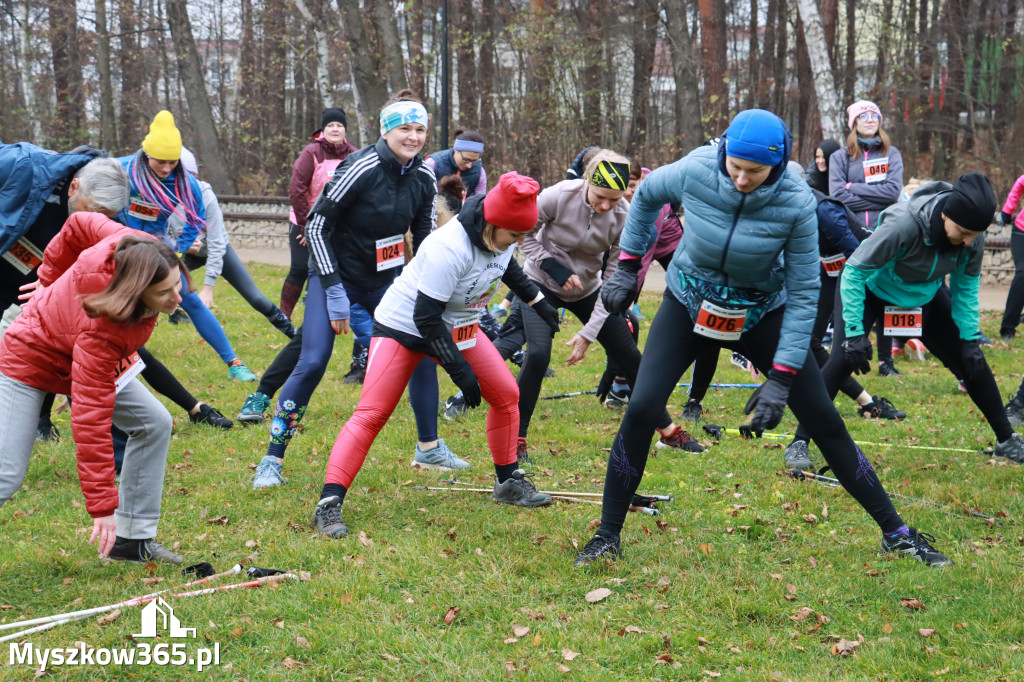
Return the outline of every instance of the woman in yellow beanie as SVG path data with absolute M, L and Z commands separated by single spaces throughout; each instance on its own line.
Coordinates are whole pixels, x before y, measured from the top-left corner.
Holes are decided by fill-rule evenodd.
M 175 212 L 184 219 L 184 226 L 179 234 L 175 248 L 180 253 L 187 252 L 205 223 L 205 209 L 202 199 L 202 191 L 195 177 L 185 171 L 179 162 L 182 148 L 182 140 L 171 113 L 163 109 L 156 115 L 142 144 L 142 148 L 134 154 L 119 159 L 130 179 L 129 203 L 115 218 L 119 222 L 157 237 L 168 243 L 167 218 Z M 194 292 L 183 291 L 181 306 L 191 319 L 203 339 L 212 346 L 229 368 L 229 378 L 250 383 L 258 379 L 237 356 L 220 323 Z

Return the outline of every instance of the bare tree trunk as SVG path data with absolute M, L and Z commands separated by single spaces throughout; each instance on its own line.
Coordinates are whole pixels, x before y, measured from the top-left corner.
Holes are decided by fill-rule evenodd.
M 307 0 L 294 0 L 297 8 L 305 20 L 308 30 L 312 31 L 317 56 L 316 75 L 316 80 L 321 97 L 321 108 L 334 107 L 336 94 L 333 87 L 329 72 L 330 51 L 327 33 L 325 29 L 326 21 L 323 15 L 322 8 L 318 0 L 311 2 Z
M 497 26 L 495 7 L 495 0 L 482 0 L 481 25 L 482 33 L 479 39 L 478 85 L 480 97 L 480 108 L 479 125 L 485 130 L 493 133 L 495 126 L 494 101 L 495 74 L 496 70 L 495 37 Z
M 479 127 L 479 113 L 478 98 L 481 94 L 477 80 L 477 69 L 474 45 L 477 33 L 474 24 L 475 15 L 472 0 L 450 0 L 450 20 L 453 16 L 456 21 L 450 21 L 450 30 L 454 40 L 456 61 L 454 72 L 457 78 L 458 112 L 458 121 L 461 128 L 472 129 Z M 446 148 L 449 144 L 449 140 L 443 140 L 440 145 Z
M 107 9 L 106 0 L 95 0 L 95 5 L 97 32 L 97 52 L 96 59 L 100 80 L 100 147 L 109 150 L 118 148 L 114 100 L 111 73 L 110 40 L 107 16 Z
M 875 85 L 872 92 L 879 93 L 884 92 L 888 81 L 888 59 L 890 47 L 892 40 L 893 0 L 882 0 L 882 13 L 881 30 L 879 38 Z
M 50 137 L 54 146 L 62 151 L 78 145 L 87 135 L 84 124 L 85 103 L 82 87 L 82 73 L 77 26 L 77 10 L 74 0 L 48 0 L 51 51 L 56 99 L 55 116 L 57 122 Z
M 797 89 L 800 94 L 797 103 L 797 117 L 795 135 L 796 148 L 792 158 L 804 165 L 809 162 L 821 135 L 821 119 L 818 107 L 819 100 L 815 90 L 813 73 L 807 48 L 803 20 L 798 16 L 796 24 L 796 65 Z
M 209 181 L 215 192 L 223 194 L 235 194 L 236 188 L 223 157 L 204 80 L 204 76 L 187 12 L 187 0 L 167 0 L 167 17 L 180 73 L 187 97 L 191 126 L 196 136 L 190 143 L 205 163 L 205 178 Z
M 427 2 L 421 1 L 417 2 L 410 2 L 407 11 L 406 30 L 409 49 L 409 79 L 411 89 L 422 96 L 426 95 L 425 61 L 424 50 L 424 18 L 427 11 Z M 494 11 L 493 0 L 484 0 L 490 3 L 490 12 L 485 8 L 482 14 L 488 20 Z
M 837 65 L 836 40 L 836 34 L 838 19 L 838 0 L 818 0 L 818 11 L 823 29 L 825 43 L 827 47 L 830 68 L 835 74 Z
M 524 111 L 524 118 L 532 123 L 521 137 L 525 154 L 525 172 L 543 185 L 548 184 L 544 179 L 548 156 L 545 143 L 546 131 L 554 128 L 554 110 L 550 105 L 550 89 L 554 75 L 551 27 L 548 12 L 555 4 L 553 0 L 530 0 L 529 25 L 533 33 L 528 52 Z
M 772 110 L 781 117 L 785 117 L 786 87 L 786 67 L 788 52 L 788 16 L 787 3 L 783 0 L 769 0 L 774 4 L 776 12 L 773 20 L 777 26 L 775 42 L 775 57 L 773 61 L 773 75 Z
M 748 26 L 749 37 L 748 42 L 749 83 L 747 91 L 746 108 L 758 108 L 758 93 L 761 76 L 760 51 L 759 42 L 758 0 L 751 0 L 749 8 L 750 14 L 750 20 Z
M 835 89 L 830 60 L 823 27 L 814 0 L 798 0 L 797 5 L 804 28 L 804 39 L 813 75 L 813 86 L 817 99 L 823 139 L 829 139 L 841 134 L 843 127 L 841 109 Z M 802 140 L 801 147 L 807 142 Z
M 604 7 L 596 3 L 584 1 L 578 4 L 577 19 L 582 39 L 578 47 L 578 55 L 581 62 L 582 113 L 580 125 L 585 135 L 592 135 L 601 129 L 601 96 L 602 54 L 603 42 L 601 34 L 601 21 Z
M 121 75 L 121 92 L 119 124 L 119 140 L 123 149 L 136 149 L 143 139 L 148 122 L 144 107 L 143 76 L 145 72 L 141 50 L 137 38 L 137 27 L 136 4 L 130 0 L 117 0 L 120 37 L 117 57 L 118 65 Z
M 707 105 L 708 128 L 715 136 L 726 130 L 729 119 L 729 111 L 727 73 L 727 57 L 726 52 L 727 42 L 725 24 L 725 4 L 714 0 L 699 0 L 701 35 L 701 45 L 704 79 L 704 88 Z
M 365 137 L 370 140 L 375 140 L 376 136 L 371 129 L 378 117 L 379 111 L 389 96 L 387 87 L 376 67 L 358 3 L 345 0 L 338 0 L 342 30 L 348 46 L 356 104 L 360 120 L 366 129 L 356 130 L 358 143 Z
M 638 0 L 633 9 L 633 75 L 631 121 L 625 148 L 628 155 L 634 156 L 643 152 L 647 138 L 647 131 L 650 102 L 651 80 L 654 62 L 659 10 L 659 0 Z
M 380 63 L 387 69 L 382 69 L 381 73 L 387 72 L 388 85 L 393 93 L 409 87 L 409 83 L 405 68 L 405 64 L 397 27 L 396 11 L 392 0 L 373 0 L 376 32 L 381 47 Z
M 757 91 L 756 100 L 756 106 L 762 108 L 773 109 L 774 105 L 773 90 L 775 69 L 770 65 L 776 52 L 777 17 L 779 0 L 769 0 L 766 12 L 766 21 L 762 61 L 770 63 L 764 65 Z M 757 3 L 761 0 L 751 0 L 752 5 Z
M 291 163 L 287 133 L 288 129 L 286 110 L 286 81 L 288 64 L 286 15 L 287 9 L 283 3 L 271 1 L 264 5 L 262 28 L 264 50 L 261 77 L 265 88 L 262 100 L 265 113 L 265 135 L 262 143 L 267 153 L 262 157 L 272 186 L 278 191 L 286 189 Z
M 846 14 L 846 46 L 844 75 L 843 102 L 852 102 L 855 94 L 857 72 L 856 61 L 856 0 L 846 0 L 845 4 Z M 881 60 L 881 50 L 878 56 Z
M 674 105 L 676 132 L 675 150 L 677 155 L 683 155 L 702 144 L 704 138 L 700 105 L 699 82 L 696 68 L 698 61 L 693 49 L 693 41 L 686 24 L 687 14 L 687 0 L 677 0 L 666 4 L 665 11 L 667 26 L 666 34 L 670 45 L 675 87 Z
M 949 56 L 948 77 L 945 93 L 945 101 L 942 110 L 943 125 L 939 137 L 939 142 L 936 146 L 933 172 L 935 177 L 944 178 L 953 173 L 952 165 L 955 152 L 959 125 L 959 114 L 963 110 L 965 79 L 964 31 L 967 19 L 969 0 L 948 0 L 945 10 L 944 32 L 948 41 Z
M 32 23 L 30 15 L 30 8 L 31 0 L 23 0 L 18 8 L 19 42 L 20 82 L 25 104 L 26 116 L 31 132 L 32 142 L 42 143 L 42 131 L 40 117 L 36 102 L 35 82 L 33 76 L 31 49 L 32 31 Z

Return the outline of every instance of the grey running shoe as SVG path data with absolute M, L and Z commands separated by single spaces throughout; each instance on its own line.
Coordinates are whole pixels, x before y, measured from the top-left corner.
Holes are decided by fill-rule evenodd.
M 930 543 L 936 541 L 933 536 L 919 531 L 913 527 L 909 527 L 909 535 L 900 535 L 891 538 L 883 534 L 879 557 L 889 553 L 899 553 L 922 562 L 930 566 L 939 567 L 953 565 L 953 561 L 948 558 L 933 548 Z
M 697 399 L 690 399 L 686 404 L 681 414 L 681 419 L 694 422 L 699 422 L 703 412 L 702 404 Z
M 1024 440 L 1020 435 L 1015 433 L 1011 438 L 1005 441 L 997 443 L 995 450 L 995 454 L 1001 457 L 1005 457 L 1016 463 L 1024 463 Z
M 608 560 L 614 560 L 621 555 L 621 546 L 619 536 L 609 537 L 598 532 L 594 536 L 585 546 L 574 560 L 574 566 L 585 566 L 595 562 L 601 559 Z
M 244 424 L 261 423 L 264 419 L 264 414 L 270 406 L 270 397 L 260 391 L 249 393 L 237 417 L 238 420 Z
M 629 388 L 618 390 L 613 386 L 609 391 L 608 395 L 604 403 L 605 407 L 612 409 L 622 409 L 628 406 L 631 395 L 631 389 Z
M 786 449 L 784 454 L 785 462 L 787 469 L 792 469 L 809 470 L 813 469 L 813 461 L 810 459 L 808 442 L 800 440 L 794 440 Z
M 550 495 L 539 492 L 532 481 L 533 474 L 526 474 L 522 469 L 517 469 L 504 483 L 495 482 L 494 491 L 491 498 L 502 503 L 525 507 L 532 507 L 548 505 L 552 501 Z
M 902 420 L 906 418 L 906 413 L 900 410 L 896 409 L 892 402 L 884 397 L 872 396 L 872 402 L 866 405 L 858 407 L 858 413 L 865 418 L 870 418 L 894 420 Z
M 274 455 L 267 455 L 262 458 L 251 479 L 254 490 L 279 486 L 287 480 L 282 476 L 282 465 Z
M 466 402 L 461 392 L 460 393 L 447 399 L 444 406 L 443 415 L 446 420 L 456 420 L 462 417 L 467 413 L 468 409 Z
M 1014 396 L 1005 407 L 1006 414 L 1011 426 L 1017 427 L 1024 422 L 1024 401 L 1021 401 L 1015 394 Z
M 128 539 L 118 536 L 107 558 L 116 561 L 129 561 L 147 563 L 152 561 L 175 564 L 183 563 L 181 556 L 165 548 L 153 539 Z
M 319 500 L 314 512 L 314 522 L 316 530 L 320 533 L 332 538 L 338 538 L 346 536 L 349 532 L 348 528 L 342 519 L 341 510 L 341 499 L 335 495 Z
M 471 468 L 470 463 L 458 457 L 448 448 L 443 439 L 438 439 L 438 446 L 426 451 L 421 450 L 417 443 L 414 458 L 410 465 L 414 468 L 418 467 L 424 469 L 446 471 L 461 470 Z

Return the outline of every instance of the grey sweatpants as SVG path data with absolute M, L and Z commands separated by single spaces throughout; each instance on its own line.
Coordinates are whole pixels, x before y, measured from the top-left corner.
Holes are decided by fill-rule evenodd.
M 119 490 L 119 505 L 115 513 L 117 536 L 128 539 L 150 539 L 156 536 L 160 512 L 166 461 L 173 423 L 170 412 L 134 377 L 116 396 L 112 423 L 128 434 Z M 0 374 L 0 413 L 9 417 L 0 420 L 0 507 L 21 487 L 27 471 L 35 440 L 38 412 L 46 393 Z M 31 418 L 13 418 L 14 415 L 31 415 Z

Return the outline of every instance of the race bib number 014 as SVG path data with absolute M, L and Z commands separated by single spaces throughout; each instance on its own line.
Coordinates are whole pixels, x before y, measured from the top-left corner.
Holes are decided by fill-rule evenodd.
M 886 306 L 884 310 L 883 329 L 885 334 L 890 336 L 911 337 L 920 337 L 922 333 L 922 323 L 923 319 L 922 308 L 902 308 L 894 306 Z
M 479 328 L 478 320 L 476 318 L 455 323 L 452 334 L 453 340 L 459 350 L 465 350 L 474 347 L 477 341 L 477 335 Z
M 402 266 L 405 262 L 404 253 L 404 235 L 396 235 L 385 239 L 376 240 L 376 266 L 377 272 Z
M 694 326 L 694 332 L 710 338 L 730 341 L 739 339 L 743 331 L 746 314 L 745 310 L 735 310 L 717 306 L 707 301 L 703 301 Z

